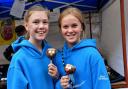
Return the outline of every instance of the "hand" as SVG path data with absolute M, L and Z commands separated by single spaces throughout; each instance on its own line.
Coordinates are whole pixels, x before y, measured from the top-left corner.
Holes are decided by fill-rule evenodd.
M 48 66 L 48 74 L 53 77 L 56 78 L 60 77 L 57 75 L 59 75 L 58 72 L 57 67 L 52 63 L 51 62 Z
M 70 85 L 69 83 L 70 79 L 68 76 L 69 75 L 65 76 L 62 76 L 60 81 L 61 85 L 64 89 L 68 88 Z

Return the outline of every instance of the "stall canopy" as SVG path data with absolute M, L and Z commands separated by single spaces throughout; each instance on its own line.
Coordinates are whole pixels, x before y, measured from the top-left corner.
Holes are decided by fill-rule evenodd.
M 28 9 L 30 6 L 38 4 L 48 8 L 48 9 L 52 11 L 53 10 L 57 8 L 61 10 L 60 11 L 67 7 L 68 6 L 74 6 L 78 8 L 82 11 L 85 12 L 87 12 L 92 11 L 90 12 L 98 11 L 106 4 L 111 0 L 0 0 L 0 19 L 2 18 L 6 18 L 12 16 L 11 14 L 10 16 L 10 12 L 12 8 L 12 6 L 15 4 L 13 3 L 17 1 L 21 3 L 22 3 L 22 6 L 24 1 L 24 11 Z M 18 4 L 20 5 L 16 8 L 19 8 L 21 4 Z M 18 13 L 20 13 L 19 11 Z

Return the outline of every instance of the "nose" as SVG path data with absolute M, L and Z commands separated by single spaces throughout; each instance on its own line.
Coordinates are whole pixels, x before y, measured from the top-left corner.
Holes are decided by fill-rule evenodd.
M 71 27 L 70 27 L 66 30 L 69 32 L 73 32 L 73 28 Z
M 40 23 L 39 26 L 39 28 L 44 28 L 44 24 L 42 23 Z

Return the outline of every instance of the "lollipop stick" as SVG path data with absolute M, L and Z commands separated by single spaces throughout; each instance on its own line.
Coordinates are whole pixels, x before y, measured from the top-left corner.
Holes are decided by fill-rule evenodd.
M 75 81 L 73 75 L 74 74 L 69 74 L 69 76 L 73 84 L 75 83 Z

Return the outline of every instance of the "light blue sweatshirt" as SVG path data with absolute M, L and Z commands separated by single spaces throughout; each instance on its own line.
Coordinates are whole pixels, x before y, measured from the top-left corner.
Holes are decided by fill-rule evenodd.
M 41 52 L 32 44 L 27 40 L 21 38 L 20 37 L 17 41 L 12 44 L 13 48 L 16 53 L 13 55 L 12 60 L 9 67 L 7 75 L 7 89 L 54 89 L 54 86 L 53 81 L 51 77 L 48 73 L 48 65 L 50 62 L 47 56 L 46 55 L 46 51 L 49 46 L 48 46 L 46 42 L 41 42 L 44 43 L 44 47 Z M 21 39 L 23 40 L 20 43 L 18 40 L 22 40 Z
M 62 63 L 62 54 L 64 58 L 64 64 L 71 64 L 75 66 L 76 67 L 76 71 L 73 73 L 74 81 L 75 79 L 74 83 L 73 88 L 78 89 L 111 89 L 110 81 L 107 73 L 103 58 L 102 58 L 100 54 L 96 48 L 96 41 L 93 39 L 83 39 L 85 40 L 81 40 L 80 43 L 75 44 L 72 48 L 69 48 L 67 45 L 67 43 L 65 43 L 63 49 L 59 51 L 59 52 L 56 58 L 55 62 L 59 71 L 60 75 L 61 76 L 66 75 L 65 70 L 64 72 L 64 67 Z M 60 80 L 59 80 L 56 85 L 56 89 L 62 89 L 62 88 L 60 84 Z M 72 89 L 72 87 L 71 87 L 68 89 Z

